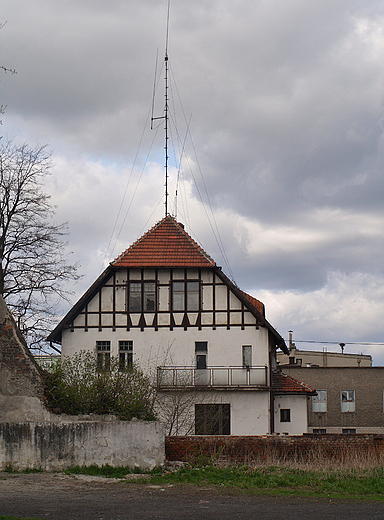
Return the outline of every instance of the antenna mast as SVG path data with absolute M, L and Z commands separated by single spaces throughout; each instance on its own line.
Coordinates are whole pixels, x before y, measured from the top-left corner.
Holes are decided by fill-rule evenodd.
M 169 72 L 168 55 L 169 22 L 170 10 L 170 0 L 168 0 L 167 14 L 166 35 L 165 50 L 164 63 L 165 75 L 164 79 L 165 83 L 165 88 L 164 99 L 165 97 L 164 115 L 160 117 L 151 117 L 151 128 L 153 128 L 152 124 L 154 120 L 160 119 L 164 119 L 165 142 L 164 146 L 165 154 L 165 162 L 164 166 L 165 172 L 165 216 L 169 215 L 168 206 L 168 159 L 169 159 L 168 152 L 168 123 L 169 119 L 168 88 L 168 76 Z M 152 112 L 153 110 L 154 101 L 153 99 Z M 154 93 L 155 91 L 155 83 L 154 85 Z

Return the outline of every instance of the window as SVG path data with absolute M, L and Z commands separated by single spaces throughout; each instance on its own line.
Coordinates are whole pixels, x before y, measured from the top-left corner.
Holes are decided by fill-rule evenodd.
M 156 310 L 156 282 L 142 282 L 129 282 L 129 312 L 152 312 Z
M 327 394 L 326 390 L 318 390 L 316 395 L 312 397 L 312 408 L 313 412 L 326 412 L 327 410 Z
M 343 434 L 356 434 L 356 429 L 354 428 L 343 428 L 342 431 Z
M 172 311 L 195 311 L 199 310 L 200 303 L 199 302 L 199 281 L 174 281 L 172 285 Z
M 248 345 L 244 345 L 242 346 L 242 350 L 243 368 L 249 369 L 252 365 L 252 346 Z
M 97 368 L 99 371 L 108 370 L 110 366 L 110 341 L 96 341 L 97 361 Z
M 119 370 L 124 371 L 133 364 L 133 340 L 120 340 L 119 343 Z
M 195 435 L 230 435 L 230 404 L 195 404 Z
M 280 422 L 291 422 L 290 413 L 290 409 L 280 409 Z
M 354 412 L 355 410 L 355 394 L 354 390 L 349 390 L 347 391 L 341 391 L 341 412 Z
M 313 430 L 313 434 L 326 434 L 326 429 L 324 428 L 314 428 Z
M 207 367 L 207 347 L 208 343 L 204 341 L 199 341 L 201 342 L 195 342 L 196 362 L 196 368 L 199 369 L 206 369 Z

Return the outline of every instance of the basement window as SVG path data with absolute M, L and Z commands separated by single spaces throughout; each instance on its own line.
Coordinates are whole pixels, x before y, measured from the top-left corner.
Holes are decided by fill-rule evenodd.
M 280 409 L 280 422 L 291 422 L 290 411 L 290 409 Z

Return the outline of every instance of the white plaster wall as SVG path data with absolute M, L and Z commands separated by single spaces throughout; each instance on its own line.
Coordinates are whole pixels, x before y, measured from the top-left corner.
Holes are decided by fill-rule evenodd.
M 307 410 L 307 395 L 277 395 L 274 399 L 274 425 L 275 433 L 294 435 L 302 435 L 303 433 L 307 433 L 308 429 Z M 280 409 L 291 409 L 290 417 L 291 421 L 289 422 L 280 422 Z
M 175 402 L 183 411 L 179 418 L 179 428 L 178 435 L 194 434 L 194 428 L 195 404 L 230 404 L 230 435 L 265 435 L 269 433 L 269 393 L 266 391 L 252 390 L 254 391 L 217 391 L 211 390 L 204 392 L 185 392 L 184 395 L 179 394 L 179 398 L 176 397 Z M 162 392 L 158 399 L 166 399 L 172 393 L 168 392 Z M 165 411 L 169 414 L 170 411 L 168 407 Z M 166 417 L 159 418 L 166 421 Z M 161 414 L 161 407 L 158 412 Z
M 84 329 L 63 330 L 62 356 L 70 356 L 81 350 L 94 351 L 97 340 L 111 340 L 111 355 L 118 356 L 118 340 L 133 340 L 134 359 L 144 369 L 149 366 L 168 365 L 195 366 L 195 341 L 208 341 L 207 366 L 242 366 L 242 345 L 252 345 L 252 366 L 268 366 L 268 331 L 263 328 L 257 329 L 249 328 L 242 331 L 240 327 L 209 329 L 198 330 L 192 327 L 185 331 L 179 327 L 172 330 L 164 328 L 157 331 L 151 328 L 145 328 L 144 331 L 134 328 L 129 331 L 118 329 L 104 328 L 100 331 L 96 329 L 88 329 L 87 333 Z

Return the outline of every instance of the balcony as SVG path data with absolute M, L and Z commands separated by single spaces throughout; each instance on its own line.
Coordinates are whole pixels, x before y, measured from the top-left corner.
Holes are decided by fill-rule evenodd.
M 256 389 L 254 388 L 264 389 L 267 385 L 267 366 L 259 366 L 247 368 L 237 367 L 209 367 L 205 369 L 197 369 L 193 367 L 164 367 L 157 367 L 157 385 L 160 390 L 181 388 L 190 389 L 205 389 L 209 388 L 216 389 Z

